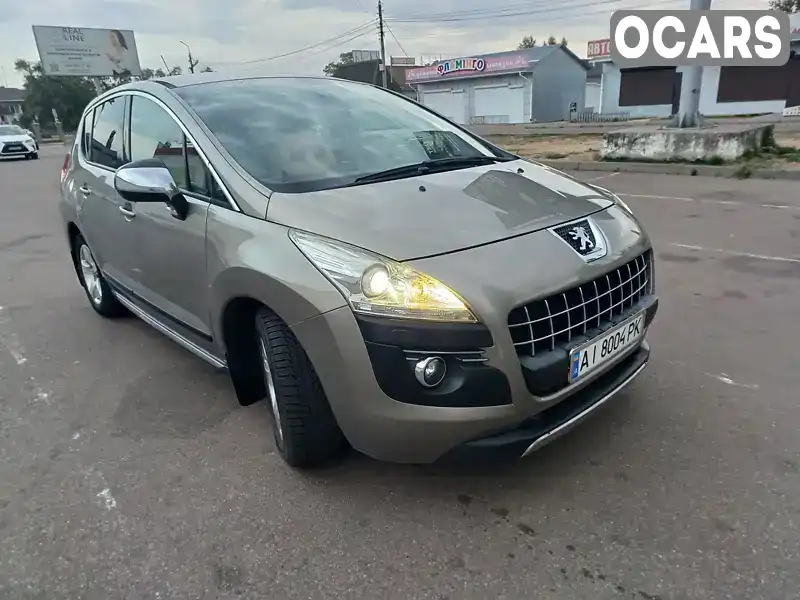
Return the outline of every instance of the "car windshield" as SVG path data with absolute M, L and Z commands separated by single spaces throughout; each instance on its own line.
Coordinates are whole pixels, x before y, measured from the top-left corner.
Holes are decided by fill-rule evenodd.
M 495 156 L 493 149 L 461 131 L 446 121 L 412 102 L 375 87 L 334 79 L 294 78 L 262 78 L 198 84 L 174 90 L 198 115 L 224 148 L 247 173 L 271 190 L 290 193 L 308 192 L 350 185 L 363 176 L 431 160 Z
M 25 133 L 23 129 L 19 127 L 11 125 L 0 125 L 0 135 L 19 135 Z

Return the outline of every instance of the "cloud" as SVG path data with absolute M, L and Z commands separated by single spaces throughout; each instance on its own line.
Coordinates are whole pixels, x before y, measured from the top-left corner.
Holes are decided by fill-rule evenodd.
M 132 29 L 136 34 L 141 65 L 154 68 L 162 66 L 162 54 L 169 65 L 187 65 L 186 49 L 180 41 L 188 43 L 197 59 L 216 68 L 268 74 L 280 73 L 319 74 L 324 64 L 350 49 L 378 49 L 376 26 L 366 24 L 376 18 L 375 0 L 178 0 L 174 2 L 155 0 L 30 0 L 25 2 L 0 0 L 0 65 L 9 85 L 20 85 L 22 80 L 12 72 L 15 58 L 37 59 L 31 28 L 32 24 Z M 588 40 L 608 37 L 608 21 L 612 10 L 647 5 L 647 0 L 561 0 L 557 4 L 549 0 L 505 0 L 439 0 L 435 5 L 426 0 L 386 0 L 387 35 L 386 42 L 387 55 L 456 57 L 512 49 L 525 34 L 544 41 L 549 35 L 568 38 L 571 47 L 581 56 Z M 714 8 L 766 8 L 766 0 L 715 0 Z M 668 0 L 659 7 L 684 8 L 689 4 L 686 0 Z

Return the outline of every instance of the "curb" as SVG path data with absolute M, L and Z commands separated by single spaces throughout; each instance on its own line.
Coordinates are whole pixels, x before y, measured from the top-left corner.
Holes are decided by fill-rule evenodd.
M 531 159 L 537 162 L 561 170 L 578 171 L 611 172 L 662 174 L 708 177 L 739 178 L 742 166 L 721 166 L 661 163 L 613 162 L 586 162 L 559 160 Z M 787 170 L 759 168 L 752 168 L 748 178 L 758 179 L 800 180 L 800 170 Z

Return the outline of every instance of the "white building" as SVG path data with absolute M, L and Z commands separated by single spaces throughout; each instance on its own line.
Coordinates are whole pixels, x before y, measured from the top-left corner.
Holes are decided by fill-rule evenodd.
M 612 62 L 610 56 L 610 39 L 590 41 L 587 48 L 587 59 L 591 67 L 587 76 L 586 93 L 586 106 L 599 113 L 626 113 L 631 117 L 669 117 L 677 112 L 685 67 L 672 68 L 652 67 L 621 69 Z M 700 101 L 700 112 L 707 116 L 722 116 L 779 113 L 788 107 L 800 105 L 800 15 L 792 15 L 792 58 L 782 67 L 704 67 Z
M 561 121 L 569 118 L 571 103 L 578 110 L 583 110 L 587 65 L 567 48 L 560 45 L 555 45 L 441 61 L 431 66 L 406 70 L 406 83 L 415 88 L 419 102 L 460 124 L 488 123 L 492 124 Z

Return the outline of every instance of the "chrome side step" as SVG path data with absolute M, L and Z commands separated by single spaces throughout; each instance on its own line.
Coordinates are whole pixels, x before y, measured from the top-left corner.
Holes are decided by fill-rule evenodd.
M 187 338 L 171 329 L 144 311 L 127 298 L 113 289 L 112 291 L 117 300 L 143 321 L 150 325 L 186 349 L 216 368 L 221 369 L 227 369 L 227 363 L 214 356 Z

